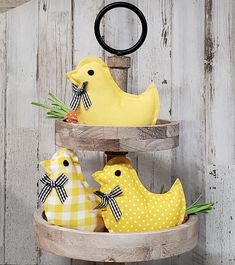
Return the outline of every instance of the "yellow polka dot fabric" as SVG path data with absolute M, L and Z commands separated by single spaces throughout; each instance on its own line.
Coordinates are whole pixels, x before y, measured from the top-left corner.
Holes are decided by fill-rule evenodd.
M 186 203 L 183 188 L 179 179 L 177 179 L 169 191 L 163 194 L 157 194 L 149 192 L 142 184 L 139 179 L 129 160 L 124 157 L 117 157 L 110 160 L 106 165 L 102 171 L 99 171 L 94 174 L 94 178 L 101 186 L 100 190 L 104 193 L 110 193 L 115 187 L 119 185 L 123 192 L 123 194 L 115 198 L 118 205 L 122 212 L 122 215 L 119 221 L 117 222 L 114 217 L 109 206 L 108 206 L 102 210 L 102 215 L 106 226 L 109 232 L 142 232 L 153 231 L 176 226 L 182 224 L 185 215 Z M 121 172 L 120 176 L 116 176 L 120 174 L 114 174 L 119 170 Z
M 44 203 L 44 210 L 49 224 L 57 225 L 65 227 L 77 229 L 85 231 L 98 231 L 103 230 L 103 222 L 101 214 L 99 210 L 94 210 L 97 204 L 97 199 L 94 194 L 94 189 L 90 187 L 84 179 L 78 159 L 73 152 L 64 148 L 60 148 L 53 156 L 50 160 L 45 160 L 40 163 L 43 167 L 50 179 L 54 181 L 63 173 L 69 180 L 64 186 L 65 189 L 68 196 L 64 203 L 62 204 L 54 187 Z

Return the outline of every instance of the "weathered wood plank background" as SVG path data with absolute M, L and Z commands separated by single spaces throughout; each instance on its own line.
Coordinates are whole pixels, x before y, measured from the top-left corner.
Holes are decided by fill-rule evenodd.
M 145 185 L 152 190 L 159 191 L 161 184 L 169 186 L 177 175 L 182 179 L 189 203 L 201 193 L 206 200 L 215 202 L 215 210 L 206 217 L 201 216 L 200 237 L 198 246 L 192 251 L 178 257 L 161 261 L 155 261 L 150 264 L 181 265 L 206 265 L 235 265 L 235 181 L 235 117 L 235 0 L 134 0 L 128 1 L 140 7 L 148 20 L 149 32 L 144 46 L 137 52 L 131 55 L 133 64 L 129 74 L 129 92 L 141 93 L 153 79 L 159 89 L 162 103 L 160 117 L 181 120 L 180 146 L 177 150 L 154 153 L 129 154 Z M 97 13 L 104 5 L 115 1 L 105 0 L 32 0 L 26 4 L 0 15 L 0 178 L 0 264 L 29 265 L 61 265 L 72 264 L 81 265 L 87 262 L 73 261 L 42 252 L 34 245 L 32 233 L 32 214 L 37 205 L 37 181 L 42 172 L 38 167 L 38 161 L 49 157 L 55 151 L 53 122 L 45 120 L 43 111 L 34 108 L 29 104 L 33 100 L 45 100 L 49 89 L 68 102 L 71 95 L 71 87 L 65 78 L 64 73 L 76 65 L 81 58 L 91 55 L 107 58 L 108 54 L 99 47 L 93 33 L 93 24 Z M 108 43 L 121 48 L 129 47 L 138 37 L 141 29 L 134 15 L 124 9 L 109 12 L 103 21 L 102 27 L 104 37 Z M 92 182 L 91 173 L 103 166 L 104 158 L 102 153 L 92 152 L 78 153 L 86 176 Z

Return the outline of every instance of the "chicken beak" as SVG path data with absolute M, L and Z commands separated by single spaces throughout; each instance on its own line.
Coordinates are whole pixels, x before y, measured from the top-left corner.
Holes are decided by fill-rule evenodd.
M 49 173 L 50 175 L 51 171 L 50 167 L 51 163 L 51 160 L 46 160 L 42 161 L 38 164 L 41 165 L 45 172 Z
M 72 71 L 67 73 L 66 75 L 67 79 L 73 83 L 75 85 L 79 87 L 81 87 L 82 83 L 83 83 L 82 81 L 78 79 L 77 71 L 75 70 Z
M 95 180 L 97 182 L 101 185 L 105 184 L 103 176 L 104 175 L 100 173 L 102 173 L 102 171 L 98 171 L 94 173 L 93 176 L 93 177 Z

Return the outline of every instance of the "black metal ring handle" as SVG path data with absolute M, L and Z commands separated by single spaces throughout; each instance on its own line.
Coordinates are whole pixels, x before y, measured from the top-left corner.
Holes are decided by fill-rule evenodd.
M 148 30 L 146 18 L 143 13 L 135 6 L 129 3 L 125 2 L 116 2 L 108 5 L 103 8 L 98 14 L 95 21 L 94 28 L 96 38 L 100 45 L 107 51 L 113 54 L 115 54 L 119 56 L 126 55 L 132 53 L 138 49 L 144 42 L 146 38 L 147 34 L 147 28 Z M 122 7 L 127 8 L 133 11 L 139 18 L 141 22 L 142 26 L 142 32 L 140 38 L 136 44 L 130 48 L 122 50 L 120 50 L 112 48 L 106 44 L 101 36 L 100 31 L 100 23 L 103 16 L 110 10 L 118 7 Z

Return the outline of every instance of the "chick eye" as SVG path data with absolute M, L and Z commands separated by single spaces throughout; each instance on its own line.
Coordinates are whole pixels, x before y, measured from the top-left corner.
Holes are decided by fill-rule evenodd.
M 69 163 L 66 159 L 65 161 L 64 159 L 63 164 L 65 167 L 69 166 Z
M 89 70 L 88 73 L 90 76 L 94 75 L 94 71 L 93 70 Z
M 116 176 L 120 176 L 121 175 L 121 171 L 120 170 L 116 170 L 115 173 Z

